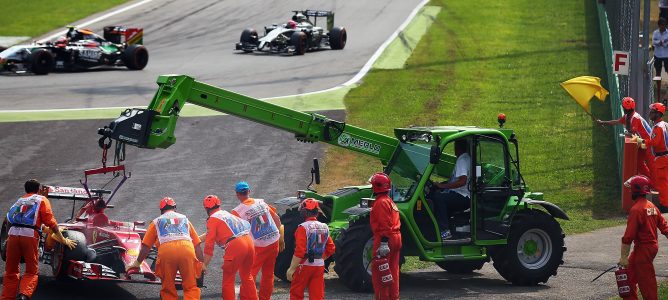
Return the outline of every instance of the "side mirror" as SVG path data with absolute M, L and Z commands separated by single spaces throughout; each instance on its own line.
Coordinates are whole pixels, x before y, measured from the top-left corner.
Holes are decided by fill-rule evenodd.
M 476 173 L 475 173 L 477 178 L 481 177 L 482 175 L 482 166 L 478 165 L 476 167 Z
M 137 226 L 145 226 L 145 221 L 134 221 L 134 225 Z
M 320 176 L 319 163 L 317 158 L 314 158 L 313 161 L 313 167 L 311 171 L 314 176 L 316 185 L 317 184 L 320 184 Z
M 430 154 L 430 163 L 433 164 L 438 164 L 439 160 L 440 162 L 441 152 L 439 147 L 434 145 L 434 146 L 431 147 Z

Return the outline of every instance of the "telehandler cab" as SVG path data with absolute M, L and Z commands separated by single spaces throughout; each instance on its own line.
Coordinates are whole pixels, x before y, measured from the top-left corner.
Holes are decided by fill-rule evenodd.
M 323 115 L 292 110 L 197 81 L 185 75 L 162 75 L 157 80 L 159 89 L 147 109 L 127 109 L 117 119 L 98 131 L 102 141 L 108 138 L 142 148 L 166 148 L 176 142 L 174 132 L 180 111 L 187 102 L 294 133 L 297 140 L 303 142 L 323 142 L 375 157 L 381 161 L 393 184 L 391 195 L 400 211 L 403 242 L 402 256 L 415 256 L 424 261 L 431 261 L 449 272 L 464 273 L 479 269 L 491 259 L 495 268 L 506 280 L 519 285 L 533 285 L 547 281 L 563 263 L 564 235 L 556 218 L 568 220 L 567 214 L 554 204 L 544 201 L 542 193 L 529 191 L 521 175 L 517 137 L 510 128 L 488 129 L 469 126 L 449 126 L 397 128 L 391 137 L 327 118 Z M 328 224 L 338 247 L 333 258 L 335 270 L 345 285 L 355 291 L 370 291 L 372 287 L 369 265 L 373 241 L 370 227 L 368 202 L 372 196 L 370 185 L 341 188 L 324 196 L 311 190 L 299 190 L 296 197 L 283 198 L 275 203 L 288 207 L 280 219 L 285 226 L 286 249 L 277 258 L 275 275 L 284 280 L 294 249 L 294 232 L 301 221 L 297 208 L 304 198 L 315 198 L 321 201 L 323 213 L 319 220 Z M 454 239 L 442 242 L 433 206 L 434 183 L 445 181 L 452 171 L 456 158 L 453 154 L 454 141 L 466 139 L 471 158 L 469 188 L 471 197 L 470 208 L 449 216 Z M 320 173 L 316 163 L 312 171 L 317 183 Z

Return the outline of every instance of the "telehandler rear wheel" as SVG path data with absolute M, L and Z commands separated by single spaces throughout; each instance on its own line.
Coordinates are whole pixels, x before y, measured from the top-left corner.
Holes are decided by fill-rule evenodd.
M 563 254 L 566 250 L 564 243 L 564 235 L 560 226 L 552 216 L 540 210 L 531 209 L 520 213 L 515 217 L 511 226 L 507 245 L 490 249 L 493 261 L 493 265 L 502 277 L 516 285 L 534 285 L 547 282 L 550 277 L 557 274 L 557 269 L 563 262 Z
M 371 292 L 373 289 L 371 275 L 371 267 L 370 263 L 372 258 L 373 237 L 368 217 L 356 221 L 346 229 L 342 231 L 336 241 L 335 265 L 334 269 L 345 286 L 354 291 L 361 292 Z
M 295 244 L 294 233 L 299 225 L 303 220 L 299 213 L 297 208 L 286 210 L 286 213 L 281 216 L 281 222 L 284 227 L 284 235 L 285 249 L 279 253 L 276 259 L 274 274 L 280 279 L 286 282 L 288 282 L 286 275 L 287 269 L 289 268 L 294 252 Z

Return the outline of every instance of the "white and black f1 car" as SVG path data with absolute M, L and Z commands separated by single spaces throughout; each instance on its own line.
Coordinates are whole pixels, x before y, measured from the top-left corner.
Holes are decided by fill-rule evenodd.
M 47 74 L 53 70 L 62 71 L 70 71 L 87 69 L 104 66 L 124 66 L 132 70 L 142 70 L 147 64 L 149 55 L 147 50 L 143 45 L 143 28 L 128 28 L 120 26 L 106 26 L 103 38 L 89 30 L 71 27 L 65 36 L 58 38 L 55 42 L 35 43 L 27 45 L 17 45 L 0 52 L 0 70 L 19 73 L 29 71 L 36 74 Z
M 270 26 L 265 26 L 265 36 L 259 37 L 255 29 L 249 28 L 244 30 L 241 35 L 240 42 L 236 44 L 236 50 L 240 50 L 245 52 L 262 51 L 266 51 L 274 53 L 281 53 L 302 55 L 307 51 L 328 48 L 339 50 L 345 47 L 347 39 L 347 33 L 345 27 L 334 27 L 334 13 L 330 11 L 306 10 L 302 11 L 293 11 L 294 14 L 288 22 L 282 25 L 274 24 Z M 323 27 L 317 27 L 317 20 L 322 17 L 326 18 L 326 27 L 327 33 Z

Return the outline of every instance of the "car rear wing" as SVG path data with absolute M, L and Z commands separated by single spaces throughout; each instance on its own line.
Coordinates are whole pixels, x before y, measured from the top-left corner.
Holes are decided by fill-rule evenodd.
M 91 198 L 85 188 L 68 187 L 56 186 L 47 186 L 49 190 L 48 195 L 48 199 L 55 199 L 78 200 L 87 200 Z
M 130 28 L 122 26 L 106 26 L 103 30 L 103 35 L 105 39 L 113 43 L 118 44 L 124 44 L 131 45 L 135 44 L 142 45 L 143 43 L 143 28 Z
M 327 31 L 331 31 L 334 25 L 334 15 L 335 15 L 333 11 L 315 10 L 302 10 L 304 11 L 293 10 L 294 14 L 301 13 L 308 17 L 312 17 L 314 18 L 313 23 L 314 26 L 317 26 L 317 18 L 324 17 L 328 18 L 327 19 Z

